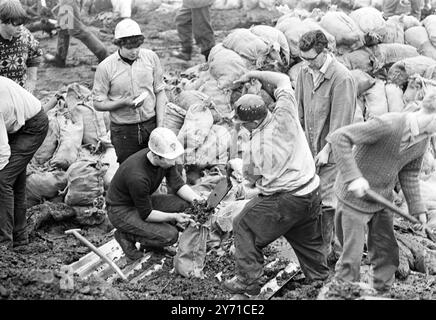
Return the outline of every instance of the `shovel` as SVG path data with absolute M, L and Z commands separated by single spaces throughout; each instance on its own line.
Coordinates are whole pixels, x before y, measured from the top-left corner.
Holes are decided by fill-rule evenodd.
M 383 205 L 387 208 L 404 218 L 415 224 L 419 224 L 422 225 L 425 231 L 428 238 L 432 241 L 436 243 L 436 237 L 431 230 L 426 226 L 422 224 L 419 220 L 412 216 L 403 212 L 392 203 L 374 191 L 370 189 L 366 191 L 366 193 L 369 198 Z
M 224 177 L 217 183 L 215 187 L 209 195 L 206 201 L 207 205 L 207 208 L 212 209 L 217 207 L 217 206 L 233 187 L 232 183 L 230 179 L 230 175 L 227 173 L 225 177 Z

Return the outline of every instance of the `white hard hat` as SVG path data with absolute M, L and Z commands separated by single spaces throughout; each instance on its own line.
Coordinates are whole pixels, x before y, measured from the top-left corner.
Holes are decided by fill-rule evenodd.
M 121 21 L 116 25 L 114 34 L 114 38 L 117 39 L 134 36 L 142 35 L 142 33 L 140 27 L 137 22 L 129 18 L 126 18 Z
M 151 151 L 156 154 L 166 159 L 173 160 L 180 156 L 184 153 L 184 149 L 182 145 L 177 138 L 174 132 L 167 128 L 162 127 L 158 127 L 151 132 L 149 139 L 148 146 Z

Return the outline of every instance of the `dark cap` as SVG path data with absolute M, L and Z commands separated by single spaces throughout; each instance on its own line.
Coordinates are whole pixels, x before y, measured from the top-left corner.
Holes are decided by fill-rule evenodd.
M 261 96 L 253 94 L 245 94 L 238 99 L 235 103 L 235 108 L 236 118 L 243 121 L 250 121 L 261 120 L 267 115 L 268 111 L 267 107 L 264 101 Z

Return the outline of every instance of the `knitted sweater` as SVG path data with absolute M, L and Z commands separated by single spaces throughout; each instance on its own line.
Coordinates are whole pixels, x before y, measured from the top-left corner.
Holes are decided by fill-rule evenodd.
M 388 199 L 393 200 L 392 192 L 398 177 L 411 215 L 418 215 L 426 211 L 421 198 L 419 183 L 419 176 L 424 154 L 429 142 L 429 138 L 423 140 L 400 152 L 400 146 L 406 124 L 406 113 L 388 113 L 368 121 L 351 125 L 338 129 L 326 138 L 332 144 L 332 149 L 339 170 L 339 174 L 335 184 L 335 190 L 339 200 L 363 212 L 375 212 L 381 210 L 383 206 L 366 198 L 358 198 L 347 190 L 349 182 L 363 176 L 369 183 L 371 189 Z
M 21 27 L 21 32 L 20 36 L 11 40 L 4 39 L 0 35 L 0 75 L 8 78 L 18 83 L 19 85 L 24 86 L 27 79 L 27 68 L 38 66 L 42 60 L 42 55 L 43 53 L 39 46 L 39 42 L 35 39 L 29 30 L 24 27 Z

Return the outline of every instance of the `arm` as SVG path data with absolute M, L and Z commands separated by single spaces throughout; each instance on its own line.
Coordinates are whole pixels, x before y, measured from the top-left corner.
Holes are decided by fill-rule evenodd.
M 374 118 L 374 119 L 364 122 L 354 124 L 343 127 L 328 135 L 327 140 L 331 145 L 334 157 L 341 173 L 344 178 L 344 182 L 348 183 L 363 176 L 362 175 L 352 153 L 353 145 L 366 144 L 372 144 L 390 134 L 391 128 L 390 124 L 380 118 Z
M 159 127 L 163 126 L 165 113 L 166 105 L 168 101 L 166 94 L 164 90 L 163 90 L 156 94 L 156 115 L 157 127 Z
M 27 70 L 27 79 L 25 85 L 25 87 L 32 95 L 36 87 L 37 77 L 37 67 L 29 67 Z
M 121 108 L 128 107 L 134 107 L 133 98 L 131 97 L 125 97 L 122 99 L 115 101 L 109 100 L 108 95 L 110 91 L 110 78 L 106 69 L 100 64 L 97 68 L 94 79 L 94 85 L 92 93 L 93 95 L 93 102 L 94 108 L 98 111 L 114 111 Z
M 408 207 L 410 215 L 419 216 L 426 213 L 426 209 L 421 197 L 419 181 L 419 175 L 421 168 L 423 160 L 423 154 L 422 156 L 410 162 L 405 166 L 401 170 L 398 175 L 402 190 L 404 194 Z
M 177 192 L 177 195 L 188 202 L 193 203 L 194 200 L 200 201 L 204 199 L 199 195 L 187 185 L 186 184 L 180 188 Z
M 303 91 L 303 71 L 301 68 L 299 74 L 297 78 L 295 92 L 298 110 L 300 123 L 304 131 L 305 126 L 304 119 L 304 109 L 303 96 L 304 98 Z
M 3 115 L 0 111 L 0 171 L 8 164 L 11 153 L 11 152 L 8 140 L 8 136 L 6 126 L 4 120 Z
M 285 74 L 276 72 L 268 71 L 261 71 L 253 70 L 255 71 L 250 71 L 244 75 L 238 80 L 235 81 L 235 83 L 248 82 L 251 78 L 255 78 L 261 80 L 259 81 L 267 82 L 273 85 L 277 88 L 288 88 L 292 89 L 291 83 L 289 77 Z
M 154 64 L 153 73 L 153 87 L 156 97 L 156 111 L 155 109 L 156 115 L 157 127 L 162 126 L 164 118 L 166 104 L 168 101 L 165 91 L 165 83 L 163 79 L 163 72 L 161 64 L 159 59 L 157 55 L 153 53 L 153 60 Z
M 332 96 L 330 116 L 330 121 L 329 132 L 333 132 L 340 128 L 348 125 L 353 123 L 353 119 L 356 107 L 357 99 L 357 92 L 354 81 L 351 75 L 347 78 L 346 78 L 333 87 Z M 319 156 L 324 157 L 320 160 L 325 160 L 327 157 L 327 163 L 330 158 L 330 146 L 327 144 L 320 153 Z
M 25 29 L 25 31 L 28 43 L 28 57 L 26 61 L 27 71 L 27 79 L 25 87 L 29 92 L 33 93 L 36 86 L 37 78 L 37 73 L 38 67 L 42 61 L 42 57 L 43 53 L 39 45 L 39 43 L 32 35 L 29 30 Z

